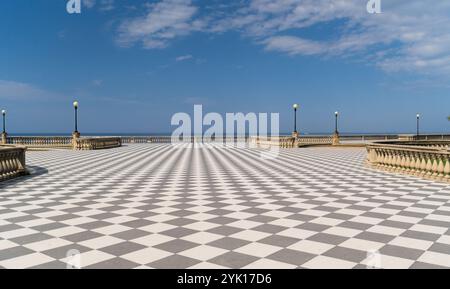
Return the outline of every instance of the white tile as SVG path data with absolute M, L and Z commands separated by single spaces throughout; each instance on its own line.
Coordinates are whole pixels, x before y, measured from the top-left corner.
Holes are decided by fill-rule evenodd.
M 302 267 L 312 269 L 350 269 L 356 266 L 358 264 L 356 263 L 344 260 L 334 258 L 323 256 L 318 256 L 303 264 Z
M 45 240 L 37 242 L 26 244 L 23 246 L 25 247 L 35 251 L 40 252 L 53 249 L 56 248 L 61 247 L 72 244 L 73 243 L 66 240 L 58 238 L 53 238 L 51 239 Z
M 339 245 L 339 246 L 352 249 L 369 252 L 370 251 L 374 251 L 378 250 L 386 244 L 378 242 L 364 240 L 360 239 L 352 238 L 350 239 L 345 241 Z
M 434 242 L 422 240 L 404 237 L 397 237 L 388 244 L 404 247 L 422 250 L 426 250 L 430 248 Z
M 259 243 L 251 243 L 249 244 L 238 248 L 234 250 L 236 252 L 253 256 L 259 257 L 261 258 L 266 257 L 284 248 L 280 247 Z
M 103 236 L 96 238 L 87 240 L 79 243 L 80 245 L 93 249 L 98 249 L 117 244 L 123 242 L 123 240 L 121 239 L 110 236 Z
M 135 243 L 150 247 L 167 242 L 175 239 L 174 238 L 165 235 L 157 234 L 150 234 L 152 235 L 148 235 L 131 240 L 129 240 Z
M 56 260 L 44 254 L 38 253 L 33 253 L 31 254 L 25 255 L 10 259 L 5 259 L 7 260 L 0 261 L 0 266 L 2 266 L 7 269 L 21 269 L 28 268 L 36 266 Z
M 297 267 L 294 265 L 277 261 L 273 260 L 267 259 L 262 258 L 242 268 L 243 269 L 294 269 Z
M 271 234 L 266 233 L 257 231 L 249 230 L 244 230 L 231 235 L 230 237 L 241 239 L 254 242 L 262 239 L 271 235 Z
M 204 244 L 212 242 L 219 239 L 223 238 L 223 236 L 221 235 L 211 233 L 207 232 L 199 232 L 197 233 L 191 234 L 187 236 L 181 238 L 181 239 L 192 242 L 200 244 Z
M 314 254 L 322 254 L 331 249 L 335 247 L 334 245 L 318 242 L 307 240 L 302 240 L 296 243 L 295 243 L 288 247 L 288 249 L 290 249 L 309 253 Z
M 306 230 L 294 228 L 289 228 L 289 229 L 279 232 L 278 235 L 300 239 L 305 239 L 317 234 L 317 232 Z
M 380 254 L 379 253 L 378 257 L 369 257 L 361 262 L 361 264 L 368 266 L 370 268 L 394 269 L 407 269 L 416 261 L 407 259 L 391 256 Z
M 124 255 L 120 257 L 136 263 L 139 264 L 144 265 L 169 256 L 173 254 L 172 253 L 154 248 L 147 248 L 137 251 Z
M 183 251 L 177 254 L 182 255 L 191 258 L 203 261 L 206 261 L 214 258 L 227 252 L 229 251 L 224 249 L 223 249 L 206 245 L 201 245 L 185 251 Z
M 426 251 L 418 260 L 418 261 L 426 263 L 431 264 L 448 267 L 450 267 L 450 255 L 448 254 L 439 253 L 430 251 Z

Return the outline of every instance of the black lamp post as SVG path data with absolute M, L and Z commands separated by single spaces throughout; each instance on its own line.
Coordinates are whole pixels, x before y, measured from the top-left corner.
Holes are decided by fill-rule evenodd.
M 416 117 L 417 122 L 416 125 L 416 135 L 419 136 L 420 130 L 420 114 L 417 114 Z
M 335 113 L 335 134 L 338 134 L 338 119 L 339 113 L 337 110 Z
M 299 107 L 299 105 L 298 104 L 294 104 L 293 106 L 294 110 L 294 134 L 297 134 L 297 110 Z
M 6 110 L 2 110 L 3 124 L 3 134 L 7 133 L 6 132 Z
M 73 103 L 73 104 L 75 112 L 75 128 L 74 133 L 78 133 L 78 118 L 77 114 L 78 110 L 78 102 L 76 101 L 74 102 Z

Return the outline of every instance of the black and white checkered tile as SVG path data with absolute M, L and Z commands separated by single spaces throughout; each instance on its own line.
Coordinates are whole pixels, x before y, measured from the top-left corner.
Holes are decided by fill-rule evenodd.
M 421 268 L 450 267 L 450 186 L 406 176 L 385 174 L 364 167 L 365 153 L 364 149 L 310 148 L 281 150 L 279 156 L 273 159 L 262 158 L 259 149 L 202 147 L 143 144 L 102 151 L 54 151 L 28 152 L 28 163 L 33 171 L 32 176 L 0 184 L 0 268 L 66 268 L 68 264 L 88 268 L 362 268 L 371 267 L 394 268 Z

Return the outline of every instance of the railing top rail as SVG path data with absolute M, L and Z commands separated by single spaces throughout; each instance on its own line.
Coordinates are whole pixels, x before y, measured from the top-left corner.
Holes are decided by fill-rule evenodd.
M 388 142 L 384 142 L 380 143 L 372 143 L 367 145 L 368 148 L 375 148 L 389 150 L 405 151 L 423 153 L 430 153 L 434 154 L 436 153 L 450 155 L 450 151 L 449 148 L 444 148 L 434 147 L 415 145 L 409 142 L 408 141 L 406 145 L 404 142 L 392 142 L 386 143 Z M 445 143 L 450 145 L 450 141 Z M 427 142 L 421 142 L 424 144 Z
M 5 152 L 16 151 L 20 151 L 26 149 L 26 147 L 25 146 L 15 145 L 0 145 L 0 152 Z

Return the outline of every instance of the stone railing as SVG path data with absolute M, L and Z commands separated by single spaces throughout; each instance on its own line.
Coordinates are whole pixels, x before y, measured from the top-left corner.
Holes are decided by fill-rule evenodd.
M 32 148 L 72 148 L 72 137 L 68 136 L 7 136 L 7 144 L 18 145 L 23 145 Z
M 2 145 L 0 148 L 0 182 L 9 179 L 14 178 L 21 175 L 25 175 L 27 172 L 26 170 L 25 155 L 26 148 L 21 146 L 16 146 Z
M 333 143 L 333 136 L 299 136 L 296 140 L 299 146 L 318 145 L 332 145 Z
M 368 156 L 367 161 L 371 167 L 388 171 L 408 174 L 434 180 L 450 182 L 450 141 L 446 142 L 441 141 L 437 142 L 428 141 L 406 142 L 398 141 L 400 142 L 389 142 L 375 143 L 367 145 Z
M 120 147 L 122 145 L 122 141 L 120 137 L 100 137 L 96 138 L 78 138 L 73 140 L 73 145 L 74 149 L 79 150 L 93 150 L 104 149 Z
M 123 136 L 121 138 L 123 144 L 144 143 L 171 143 L 174 141 L 171 136 Z M 185 139 L 176 139 L 175 142 L 189 142 L 193 143 L 206 142 L 218 142 L 222 143 L 239 142 L 246 142 L 248 139 L 248 137 L 226 137 L 216 138 L 214 137 L 210 139 L 196 136 L 192 136 Z
M 273 147 L 292 148 L 296 147 L 295 138 L 295 137 L 288 136 L 270 137 L 255 136 L 251 136 L 249 139 L 249 143 L 254 146 L 269 147 Z

